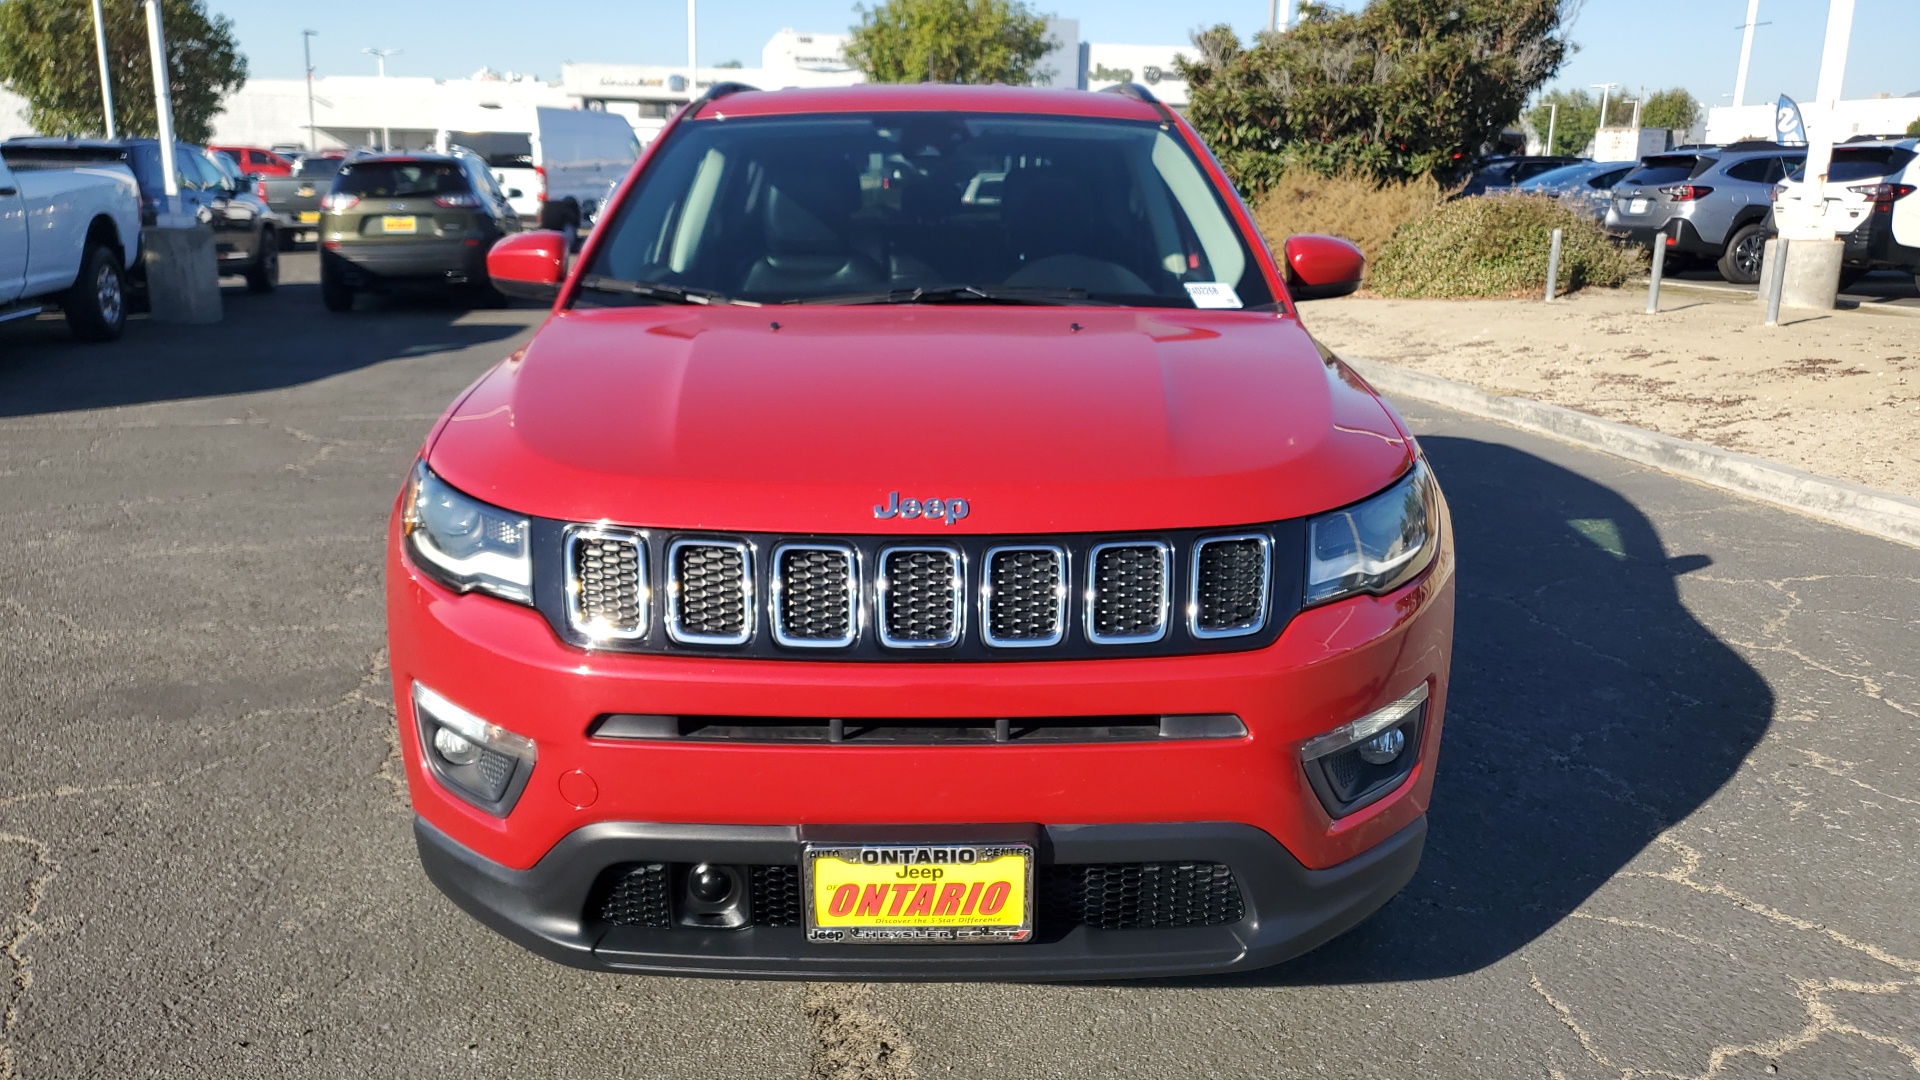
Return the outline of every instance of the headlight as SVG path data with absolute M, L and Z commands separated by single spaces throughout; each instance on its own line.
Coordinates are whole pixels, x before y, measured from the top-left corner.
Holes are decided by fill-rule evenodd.
M 422 463 L 417 464 L 409 483 L 402 527 L 419 568 L 446 586 L 463 592 L 475 589 L 517 602 L 532 603 L 532 572 L 528 541 L 529 520 L 470 498 L 445 483 Z
M 1438 543 L 1442 502 L 1425 460 L 1418 460 L 1408 474 L 1390 488 L 1355 505 L 1313 518 L 1310 523 L 1309 564 L 1306 604 L 1316 604 L 1364 593 L 1379 595 L 1394 590 L 1417 576 L 1430 564 Z

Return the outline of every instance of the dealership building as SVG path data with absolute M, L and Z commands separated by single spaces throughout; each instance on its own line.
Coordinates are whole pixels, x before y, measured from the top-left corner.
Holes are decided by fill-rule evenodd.
M 757 67 L 698 68 L 690 91 L 686 66 L 566 62 L 556 82 L 484 69 L 466 80 L 415 77 L 329 76 L 313 80 L 310 121 L 308 81 L 301 79 L 252 79 L 226 100 L 214 123 L 214 143 L 236 145 L 300 144 L 327 148 L 382 146 L 403 149 L 428 149 L 440 129 L 491 130 L 484 119 L 491 113 L 502 117 L 536 106 L 603 110 L 625 116 L 645 142 L 680 104 L 717 82 L 736 81 L 767 89 L 853 85 L 865 79 L 844 61 L 845 34 L 807 33 L 784 28 L 767 42 Z M 1100 89 L 1122 82 L 1140 82 L 1177 109 L 1187 103 L 1187 87 L 1175 70 L 1174 59 L 1191 53 L 1183 46 L 1116 45 L 1080 42 L 1078 20 L 1054 18 L 1047 26 L 1052 47 L 1037 66 L 1047 85 Z M 28 133 L 22 100 L 0 89 L 0 138 Z

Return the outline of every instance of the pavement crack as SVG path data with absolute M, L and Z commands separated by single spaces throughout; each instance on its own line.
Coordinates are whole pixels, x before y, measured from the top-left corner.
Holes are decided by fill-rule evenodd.
M 31 956 L 23 950 L 27 939 L 42 929 L 36 917 L 47 887 L 58 871 L 59 865 L 52 857 L 47 844 L 31 837 L 10 833 L 0 833 L 0 844 L 24 846 L 27 850 L 34 869 L 27 881 L 26 895 L 21 905 L 9 912 L 4 927 L 4 948 L 0 950 L 6 957 L 10 970 L 6 986 L 4 1011 L 0 1013 L 0 1080 L 17 1080 L 19 1072 L 13 1049 L 13 1035 L 21 1016 L 21 1005 L 34 980 Z
M 810 984 L 805 993 L 803 1008 L 812 1026 L 813 1037 L 810 1074 L 813 1080 L 910 1080 L 917 1075 L 913 1067 L 915 1049 L 903 1029 L 873 1011 L 871 986 L 863 984 Z

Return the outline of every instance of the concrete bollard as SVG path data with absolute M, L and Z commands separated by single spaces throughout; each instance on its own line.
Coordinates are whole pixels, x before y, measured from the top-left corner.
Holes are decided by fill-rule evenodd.
M 1783 307 L 1822 310 L 1832 310 L 1836 305 L 1845 246 L 1845 242 L 1837 239 L 1793 239 L 1784 246 L 1779 268 L 1778 303 Z M 1768 270 L 1763 255 L 1763 275 Z
M 1563 239 L 1563 229 L 1556 228 L 1552 231 L 1545 294 L 1545 302 L 1551 302 L 1555 299 L 1557 288 L 1557 279 Z
M 1655 234 L 1648 297 L 1644 313 L 1653 314 L 1658 312 L 1659 297 L 1666 253 L 1666 236 L 1664 229 Z
M 183 324 L 208 324 L 220 322 L 224 316 L 213 230 L 204 224 L 186 228 L 143 228 L 141 249 L 153 322 Z

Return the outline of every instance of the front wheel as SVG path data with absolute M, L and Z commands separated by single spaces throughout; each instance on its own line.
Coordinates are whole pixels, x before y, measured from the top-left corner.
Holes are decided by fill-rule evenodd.
M 87 249 L 82 261 L 81 270 L 75 282 L 62 297 L 61 306 L 71 332 L 81 341 L 104 342 L 118 340 L 124 328 L 126 315 L 125 282 L 116 250 L 104 244 L 97 244 Z
M 354 305 L 355 291 L 352 286 L 346 283 L 339 271 L 334 268 L 330 260 L 323 259 L 321 269 L 321 292 L 323 303 L 327 310 L 333 312 L 349 312 Z
M 1767 233 L 1763 223 L 1755 222 L 1741 227 L 1732 234 L 1718 263 L 1718 268 L 1725 281 L 1737 284 L 1756 284 L 1760 278 Z
M 280 274 L 278 234 L 275 230 L 262 230 L 259 242 L 259 248 L 253 264 L 244 274 L 249 291 L 259 294 L 272 293 L 278 286 Z

